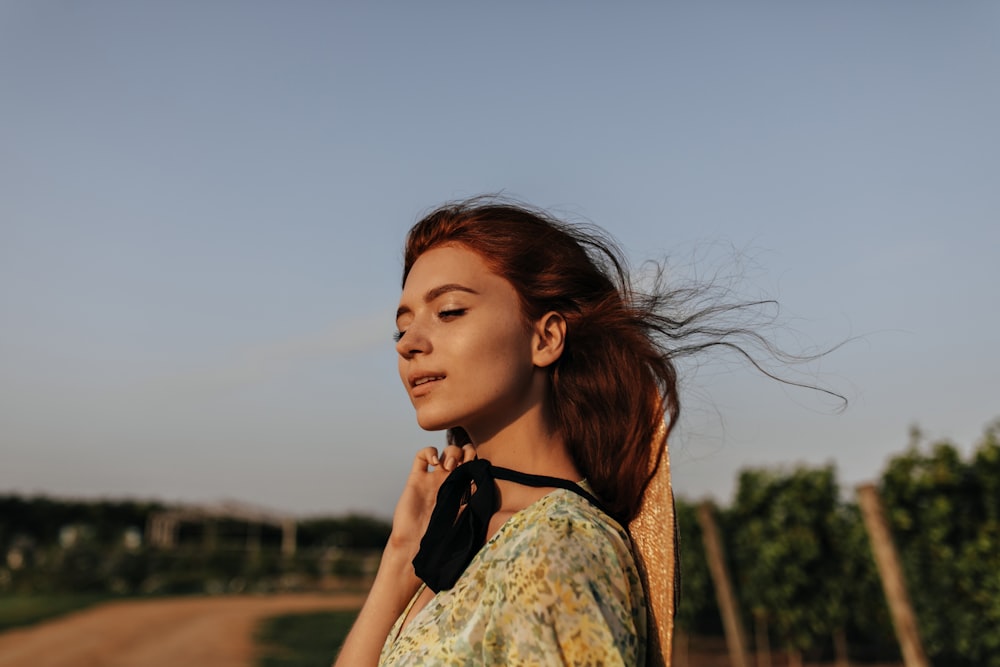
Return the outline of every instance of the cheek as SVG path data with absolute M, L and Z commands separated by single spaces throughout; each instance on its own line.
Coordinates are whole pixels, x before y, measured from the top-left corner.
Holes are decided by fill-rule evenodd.
M 517 380 L 530 375 L 533 369 L 531 350 L 531 337 L 520 328 L 512 328 L 509 323 L 504 323 L 495 330 L 487 345 L 482 348 L 483 356 L 487 358 L 494 371 L 501 374 L 510 380 Z

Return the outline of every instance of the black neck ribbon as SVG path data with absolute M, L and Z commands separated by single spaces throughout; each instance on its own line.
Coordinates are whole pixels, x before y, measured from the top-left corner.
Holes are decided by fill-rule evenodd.
M 440 486 L 428 527 L 421 541 L 419 551 L 412 561 L 416 574 L 435 593 L 452 588 L 478 551 L 484 546 L 491 517 L 498 509 L 498 495 L 495 480 L 499 479 L 534 487 L 555 487 L 573 491 L 607 514 L 600 501 L 578 485 L 565 479 L 523 473 L 492 465 L 486 459 L 477 459 L 457 466 Z

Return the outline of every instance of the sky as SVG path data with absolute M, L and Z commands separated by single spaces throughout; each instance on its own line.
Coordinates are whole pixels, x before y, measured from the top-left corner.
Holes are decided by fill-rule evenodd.
M 234 500 L 298 516 L 362 512 L 389 518 L 416 449 L 444 441 L 420 430 L 398 377 L 392 340 L 404 234 L 421 214 L 446 201 L 499 191 L 575 222 L 597 223 L 618 239 L 637 269 L 647 260 L 666 260 L 669 276 L 702 281 L 717 274 L 741 296 L 775 298 L 781 307 L 765 333 L 792 351 L 835 349 L 812 364 L 778 370 L 846 396 L 846 410 L 823 394 L 778 384 L 726 355 L 712 354 L 683 364 L 683 415 L 670 444 L 675 489 L 681 497 L 728 502 L 742 468 L 835 464 L 844 488 L 877 478 L 889 458 L 906 450 L 914 423 L 932 440 L 949 439 L 967 453 L 1000 412 L 1000 302 L 1000 6 L 990 2 L 792 3 L 173 2 L 163 3 L 2 0 L 0 4 L 0 493 L 204 503 Z

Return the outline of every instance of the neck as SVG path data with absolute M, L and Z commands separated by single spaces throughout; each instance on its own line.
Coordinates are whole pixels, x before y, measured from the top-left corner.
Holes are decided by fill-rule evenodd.
M 576 467 L 562 437 L 552 429 L 539 409 L 525 414 L 516 421 L 491 432 L 469 434 L 480 458 L 487 459 L 494 465 L 530 474 L 558 477 L 578 482 L 582 477 Z

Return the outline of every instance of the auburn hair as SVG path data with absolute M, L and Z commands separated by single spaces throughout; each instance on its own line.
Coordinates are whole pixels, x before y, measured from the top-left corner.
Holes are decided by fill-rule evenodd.
M 616 245 L 596 231 L 559 221 L 543 211 L 496 198 L 477 198 L 442 206 L 419 221 L 408 233 L 404 254 L 403 284 L 416 260 L 429 249 L 448 244 L 458 244 L 476 252 L 493 272 L 509 281 L 518 293 L 525 322 L 533 322 L 552 310 L 561 313 L 568 327 L 561 359 L 549 367 L 550 379 L 547 409 L 572 458 L 614 517 L 625 524 L 636 515 L 651 474 L 650 464 L 656 431 L 666 416 L 668 430 L 679 415 L 676 369 L 651 334 L 656 328 L 644 306 L 634 300 L 626 262 Z
M 643 495 L 663 456 L 663 438 L 656 435 L 665 421 L 668 436 L 679 416 L 678 375 L 674 360 L 680 356 L 718 346 L 737 352 L 765 375 L 789 384 L 808 387 L 844 399 L 828 390 L 783 379 L 764 369 L 746 349 L 748 343 L 781 360 L 796 363 L 821 355 L 795 356 L 776 349 L 751 326 L 735 326 L 725 316 L 773 302 L 759 301 L 734 303 L 713 293 L 712 285 L 665 286 L 662 269 L 655 272 L 645 292 L 634 287 L 626 258 L 612 238 L 594 226 L 565 223 L 543 210 L 490 195 L 444 204 L 418 221 L 408 232 L 404 250 L 403 285 L 415 261 L 428 250 L 443 245 L 461 245 L 477 253 L 494 273 L 510 282 L 518 294 L 526 325 L 555 310 L 568 323 L 563 354 L 551 367 L 547 410 L 572 457 L 610 513 L 625 526 L 638 514 Z M 468 438 L 459 428 L 448 433 L 452 442 Z

